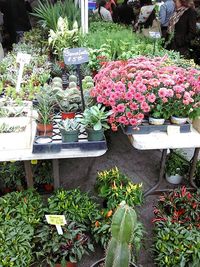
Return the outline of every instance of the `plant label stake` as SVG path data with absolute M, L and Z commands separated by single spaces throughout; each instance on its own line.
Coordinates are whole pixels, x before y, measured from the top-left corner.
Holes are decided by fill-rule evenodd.
M 18 76 L 16 88 L 16 92 L 19 92 L 20 90 L 20 86 L 22 78 L 23 73 L 24 65 L 29 63 L 31 58 L 31 55 L 30 54 L 20 53 L 20 51 L 17 55 L 16 62 L 20 64 Z
M 66 220 L 64 215 L 45 215 L 46 219 L 48 223 L 48 224 L 55 225 L 58 233 L 59 235 L 63 235 L 63 231 L 61 226 L 62 226 L 66 224 Z
M 152 39 L 153 37 L 154 42 L 153 51 L 153 56 L 155 54 L 156 44 L 156 40 L 161 38 L 161 36 L 160 32 L 154 32 L 150 31 L 149 34 Z
M 82 84 L 82 80 L 80 68 L 81 64 L 85 63 L 89 61 L 89 54 L 86 48 L 73 48 L 71 49 L 64 49 L 63 53 L 64 59 L 65 64 L 68 65 L 76 65 L 77 67 L 77 71 L 79 82 L 80 89 L 81 93 L 82 104 L 83 110 L 84 112 L 85 106 L 83 91 Z

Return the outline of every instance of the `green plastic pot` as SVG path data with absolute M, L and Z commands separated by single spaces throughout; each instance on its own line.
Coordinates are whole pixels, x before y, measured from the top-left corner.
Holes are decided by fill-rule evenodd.
M 88 133 L 88 141 L 102 141 L 104 138 L 104 131 L 103 129 L 99 130 L 94 130 L 90 128 L 88 128 L 87 130 L 86 128 L 87 135 Z
M 78 130 L 68 131 L 66 131 L 62 129 L 60 130 L 62 137 L 62 142 L 78 142 L 78 138 L 79 132 Z

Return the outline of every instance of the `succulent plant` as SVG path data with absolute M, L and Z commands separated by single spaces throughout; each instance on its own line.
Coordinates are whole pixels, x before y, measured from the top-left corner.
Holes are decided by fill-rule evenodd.
M 74 119 L 68 119 L 60 121 L 58 124 L 59 129 L 65 130 L 66 131 L 70 131 L 79 130 L 81 128 L 81 124 L 78 122 L 76 118 Z
M 73 82 L 69 82 L 69 86 L 67 87 L 72 88 L 76 88 L 77 86 L 76 82 L 72 81 Z
M 134 229 L 137 223 L 137 216 L 135 210 L 127 205 L 126 205 L 125 201 L 122 201 L 118 208 L 113 216 L 111 228 L 111 232 L 112 236 L 111 240 L 108 246 L 107 253 L 105 261 L 105 267 L 128 267 L 131 260 L 131 244 L 133 237 Z
M 70 75 L 69 78 L 69 83 L 72 82 L 78 83 L 77 82 L 77 76 L 73 75 Z

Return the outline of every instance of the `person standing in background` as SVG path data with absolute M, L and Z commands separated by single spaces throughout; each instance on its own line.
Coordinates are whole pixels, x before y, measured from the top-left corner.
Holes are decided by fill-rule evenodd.
M 109 21 L 111 22 L 113 21 L 112 18 L 110 11 L 106 9 L 106 4 L 107 4 L 106 0 L 101 0 L 99 3 L 98 8 L 92 12 L 96 15 L 99 15 L 100 18 L 105 21 Z
M 124 1 L 118 8 L 118 10 L 119 22 L 124 24 L 127 25 L 131 25 L 135 20 L 135 16 L 133 10 L 133 9 L 128 3 L 129 0 L 124 0 Z
M 189 51 L 191 43 L 191 41 L 195 38 L 196 34 L 196 12 L 194 8 L 190 7 L 190 0 L 175 0 L 176 11 L 175 12 L 170 19 L 168 28 L 167 32 L 168 34 L 166 40 L 166 48 L 172 50 L 179 52 L 182 55 L 186 57 L 184 58 L 190 58 L 190 54 Z
M 167 29 L 169 24 L 169 21 L 171 17 L 175 11 L 175 4 L 173 0 L 164 0 L 164 2 L 160 7 L 159 16 L 159 20 L 161 25 L 162 37 L 165 38 L 167 33 Z

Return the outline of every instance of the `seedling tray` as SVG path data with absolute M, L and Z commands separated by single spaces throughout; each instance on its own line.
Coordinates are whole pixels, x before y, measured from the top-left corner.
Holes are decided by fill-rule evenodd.
M 53 153 L 57 153 L 63 150 L 69 149 L 70 150 L 75 149 L 79 149 L 82 151 L 103 150 L 107 149 L 107 145 L 105 137 L 104 136 L 104 140 L 100 141 L 88 141 L 87 137 L 87 133 L 84 131 L 80 133 L 79 137 L 78 142 L 62 142 L 62 139 L 61 134 L 57 125 L 57 123 L 61 120 L 61 116 L 57 115 L 59 116 L 55 116 L 53 124 L 53 135 L 50 137 L 43 137 L 38 135 L 37 131 L 35 137 L 33 144 L 33 148 L 32 152 L 35 153 L 48 153 L 52 152 Z M 38 142 L 44 138 L 50 140 L 48 141 L 50 142 L 41 144 L 42 143 Z
M 148 120 L 144 120 L 141 125 L 139 125 L 136 127 L 130 125 L 126 126 L 121 126 L 122 130 L 123 130 L 124 134 L 128 135 L 137 134 L 148 134 L 154 132 L 165 132 L 167 133 L 168 126 L 173 127 L 180 127 L 180 133 L 184 133 L 191 132 L 191 125 L 188 121 L 186 124 L 180 125 L 171 124 L 171 122 L 167 120 L 163 125 L 153 125 L 149 124 Z

